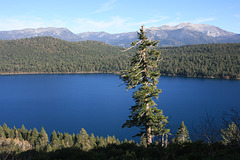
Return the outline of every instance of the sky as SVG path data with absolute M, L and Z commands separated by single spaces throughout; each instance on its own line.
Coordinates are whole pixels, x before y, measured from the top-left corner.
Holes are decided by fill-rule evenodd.
M 67 28 L 74 33 L 91 32 L 97 32 L 102 31 L 110 33 L 117 33 L 137 31 L 143 23 L 147 28 L 154 27 L 159 27 L 163 25 L 169 25 L 174 26 L 181 23 L 207 24 L 216 26 L 225 30 L 240 34 L 240 0 L 0 0 L 0 31 L 16 30 L 28 28 L 53 27 Z

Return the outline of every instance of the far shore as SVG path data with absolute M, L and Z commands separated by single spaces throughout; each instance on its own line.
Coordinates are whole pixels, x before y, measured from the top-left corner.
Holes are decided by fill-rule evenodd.
M 44 74 L 54 74 L 52 75 L 57 74 L 98 74 L 96 73 L 103 74 L 119 74 L 119 72 L 99 72 L 93 71 L 95 72 L 22 72 L 6 73 L 0 73 L 0 75 L 29 75 Z
M 61 74 L 115 74 L 120 75 L 120 72 L 104 72 L 92 71 L 90 72 L 17 72 L 11 73 L 13 72 L 9 73 L 0 73 L 0 75 L 29 75 L 46 74 L 52 75 Z M 240 80 L 240 77 L 235 78 L 231 78 L 228 76 L 222 77 L 224 78 L 209 76 L 211 77 L 202 77 L 186 76 L 176 75 L 172 75 L 160 74 L 163 76 L 174 77 L 178 77 L 195 78 L 212 79 L 219 79 Z

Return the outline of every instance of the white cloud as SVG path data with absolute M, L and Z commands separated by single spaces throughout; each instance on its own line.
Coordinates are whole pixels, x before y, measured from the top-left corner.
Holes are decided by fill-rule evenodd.
M 135 22 L 129 22 L 128 24 L 131 26 L 138 26 L 139 28 L 139 26 L 144 24 L 145 25 L 148 27 L 153 27 L 150 25 L 153 25 L 157 23 L 161 22 L 169 18 L 165 16 L 160 16 L 162 17 L 154 17 L 153 19 L 149 19 L 141 21 Z
M 76 25 L 77 26 L 72 29 L 74 32 L 78 32 L 78 33 L 86 31 L 105 31 L 110 33 L 114 33 L 127 32 L 134 31 L 138 30 L 140 26 L 144 24 L 147 27 L 151 27 L 160 22 L 166 19 L 168 17 L 158 17 L 155 19 L 149 19 L 141 21 L 133 21 L 133 19 L 131 18 L 124 18 L 118 17 L 114 17 L 107 21 L 102 20 L 100 21 L 96 21 L 92 19 L 86 18 L 79 18 L 75 20 Z
M 72 29 L 76 32 L 96 31 L 104 31 L 113 30 L 117 30 L 123 27 L 125 23 L 126 20 L 119 17 L 114 17 L 109 20 L 110 21 L 106 21 L 100 20 L 102 21 L 96 21 L 92 19 L 86 18 L 80 18 L 76 19 L 74 23 L 77 23 L 73 26 L 77 26 Z
M 94 13 L 99 13 L 108 11 L 114 9 L 114 5 L 116 1 L 117 0 L 109 0 L 108 2 L 104 3 L 101 7 L 97 9 Z
M 216 19 L 212 17 L 208 17 L 210 18 L 204 18 L 193 20 L 192 23 L 203 23 L 211 21 L 214 21 Z
M 22 18 L 24 19 L 14 18 L 4 18 L 6 19 L 1 19 L 0 22 L 0 29 L 3 30 L 16 30 L 26 28 L 37 28 L 41 26 L 43 26 L 43 24 L 40 20 L 36 18 L 32 19 L 28 19 Z
M 43 19 L 36 17 L 19 17 L 1 18 L 0 16 L 0 29 L 1 31 L 18 30 L 28 28 L 32 28 L 49 27 L 61 27 L 65 25 L 65 23 L 63 21 L 59 20 L 54 20 L 44 21 Z
M 155 26 L 160 26 L 160 23 L 168 18 L 163 16 L 161 17 L 155 17 L 143 20 L 137 21 L 132 18 L 113 17 L 106 20 L 97 20 L 89 18 L 85 18 L 65 19 L 61 18 L 55 19 L 48 19 L 48 20 L 37 17 L 14 17 L 4 18 L 0 17 L 0 31 L 18 30 L 28 28 L 52 27 L 64 27 L 75 33 L 88 32 L 95 32 L 104 31 L 110 33 L 116 33 L 127 32 L 136 31 L 138 30 L 140 26 L 144 24 L 147 28 Z
M 240 14 L 235 14 L 234 17 L 239 18 L 240 18 Z

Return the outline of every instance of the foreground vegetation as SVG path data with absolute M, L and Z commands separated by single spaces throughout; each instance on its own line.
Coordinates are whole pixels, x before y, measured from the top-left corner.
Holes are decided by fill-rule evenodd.
M 168 146 L 163 147 L 161 141 L 156 141 L 146 148 L 146 139 L 142 139 L 138 144 L 133 141 L 129 141 L 125 140 L 121 142 L 113 136 L 107 136 L 106 138 L 100 137 L 96 137 L 92 134 L 89 136 L 83 128 L 79 134 L 57 133 L 53 131 L 49 139 L 43 127 L 39 133 L 36 128 L 28 130 L 22 124 L 22 128 L 16 128 L 10 129 L 5 123 L 0 128 L 0 159 L 68 159 L 91 159 L 93 160 L 98 159 L 102 160 L 111 159 L 120 159 L 118 160 L 127 159 L 150 159 L 162 160 L 183 159 L 203 159 L 216 160 L 229 159 L 227 160 L 235 159 L 239 159 L 240 155 L 240 133 L 239 129 L 233 121 L 226 128 L 221 130 L 221 134 L 222 138 L 218 141 L 214 143 L 210 143 L 200 140 L 191 142 L 186 126 L 182 123 L 179 128 L 177 134 L 168 142 Z
M 34 159 L 39 160 L 66 159 L 77 160 L 75 159 L 88 160 L 174 160 L 172 159 L 181 160 L 206 160 L 204 159 L 211 160 L 224 160 L 222 159 L 231 160 L 239 160 L 240 154 L 240 150 L 238 146 L 225 146 L 221 144 L 208 145 L 201 142 L 195 142 L 193 143 L 186 143 L 183 145 L 171 145 L 167 148 L 163 148 L 159 145 L 152 145 L 147 148 L 135 144 L 127 143 L 123 143 L 119 145 L 112 144 L 105 147 L 98 148 L 88 151 L 84 151 L 80 149 L 72 147 L 73 148 L 65 148 L 58 150 L 54 152 L 43 152 L 29 151 L 22 153 L 18 155 L 10 155 L 9 159 L 13 157 L 17 159 Z
M 0 41 L 0 74 L 35 73 L 77 73 L 88 72 L 115 73 L 128 68 L 132 56 L 136 50 L 133 49 L 126 52 L 122 52 L 123 48 L 111 46 L 103 43 L 94 41 L 76 42 L 69 42 L 54 38 L 48 37 L 34 37 L 36 38 L 4 41 Z M 158 69 L 163 75 L 176 76 L 201 77 L 231 78 L 233 79 L 240 78 L 240 44 L 205 44 L 203 45 L 195 45 L 176 47 L 159 48 L 161 51 L 161 60 L 158 65 Z

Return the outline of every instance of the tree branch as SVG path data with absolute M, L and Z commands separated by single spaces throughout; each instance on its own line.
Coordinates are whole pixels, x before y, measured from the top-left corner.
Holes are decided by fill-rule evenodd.
M 120 52 L 125 52 L 133 48 L 143 40 L 141 40 L 139 41 L 134 45 Z

